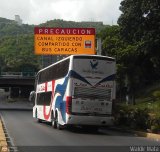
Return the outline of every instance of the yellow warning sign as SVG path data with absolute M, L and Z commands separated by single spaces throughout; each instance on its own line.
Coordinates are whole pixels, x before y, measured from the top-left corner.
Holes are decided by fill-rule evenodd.
M 34 45 L 35 49 L 35 54 L 40 55 L 52 55 L 56 54 L 60 55 L 69 54 L 95 54 L 95 29 L 93 28 L 50 28 L 40 27 L 36 27 L 34 31 L 35 37 L 34 36 L 35 41 Z

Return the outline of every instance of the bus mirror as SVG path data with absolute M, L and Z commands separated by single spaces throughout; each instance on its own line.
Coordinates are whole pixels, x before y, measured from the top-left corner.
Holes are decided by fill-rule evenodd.
M 34 102 L 35 98 L 35 91 L 31 91 L 30 93 L 29 100 L 30 102 Z

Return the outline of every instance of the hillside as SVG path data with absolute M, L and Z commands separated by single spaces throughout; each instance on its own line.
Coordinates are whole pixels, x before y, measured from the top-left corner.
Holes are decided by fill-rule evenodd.
M 50 27 L 54 27 L 69 28 L 76 28 L 74 27 L 78 28 L 82 27 L 83 28 L 94 28 L 96 29 L 96 33 L 98 33 L 108 25 L 104 25 L 103 22 L 80 22 L 70 21 L 66 21 L 58 19 L 56 19 L 54 20 L 48 21 L 45 23 L 39 25 L 39 26 Z
M 41 68 L 41 57 L 39 56 L 34 55 L 34 27 L 35 25 L 22 24 L 21 26 L 17 24 L 14 20 L 4 19 L 6 18 L 0 18 L 0 66 L 1 64 L 0 70 L 3 71 L 21 71 L 22 66 L 29 66 L 37 70 Z M 86 28 L 90 27 L 92 28 L 96 28 L 96 32 L 98 32 L 106 27 L 102 22 L 76 22 L 72 21 L 56 20 L 52 20 L 35 26 L 52 27 L 64 27 L 62 28 L 82 27 Z
M 33 34 L 33 32 L 34 26 L 32 25 L 22 24 L 24 25 L 20 26 L 13 20 L 9 20 L 4 18 L 0 18 L 0 34 L 1 38 L 5 37 L 9 36 L 7 37 L 18 35 Z
M 18 35 L 33 34 L 34 28 L 35 25 L 22 24 L 22 26 L 20 26 L 13 20 L 11 20 L 3 18 L 0 17 L 0 32 L 1 38 L 5 36 L 14 36 L 18 34 Z M 108 25 L 104 25 L 103 22 L 81 22 L 67 21 L 57 19 L 49 21 L 48 21 L 45 23 L 43 23 L 35 26 L 51 27 L 55 27 L 70 28 L 80 28 L 78 27 L 87 28 L 95 28 L 97 33 L 99 32 L 107 26 Z

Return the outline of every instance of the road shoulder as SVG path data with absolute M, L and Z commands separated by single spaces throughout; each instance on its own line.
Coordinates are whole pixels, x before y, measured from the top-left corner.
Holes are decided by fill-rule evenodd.
M 158 141 L 160 141 L 160 134 L 150 133 L 145 132 L 141 131 L 131 130 L 123 128 L 117 127 L 111 127 L 109 128 L 115 130 L 119 131 L 126 132 L 134 134 L 139 137 L 143 137 L 151 139 Z
M 1 116 L 0 118 L 0 151 L 3 152 L 8 152 L 9 150 L 8 151 L 8 146 L 5 134 L 4 129 L 3 123 L 1 119 Z

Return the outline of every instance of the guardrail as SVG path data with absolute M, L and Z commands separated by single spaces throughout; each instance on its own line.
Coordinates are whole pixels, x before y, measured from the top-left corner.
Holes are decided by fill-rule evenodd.
M 36 73 L 37 72 L 1 72 L 0 75 L 0 77 L 35 77 Z

